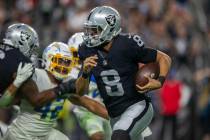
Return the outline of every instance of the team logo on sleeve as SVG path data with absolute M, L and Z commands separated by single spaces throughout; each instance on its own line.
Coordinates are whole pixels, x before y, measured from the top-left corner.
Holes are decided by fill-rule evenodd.
M 106 17 L 105 18 L 107 22 L 110 26 L 114 26 L 116 22 L 116 18 L 115 15 L 110 15 Z

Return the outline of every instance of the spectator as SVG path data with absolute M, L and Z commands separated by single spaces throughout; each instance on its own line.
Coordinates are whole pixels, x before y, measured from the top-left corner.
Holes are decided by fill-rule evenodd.
M 164 140 L 164 133 L 166 129 L 171 128 L 169 127 L 171 124 L 172 129 L 171 132 L 172 140 L 177 140 L 177 136 L 176 132 L 177 128 L 177 114 L 180 108 L 179 101 L 180 103 L 181 96 L 181 92 L 182 84 L 180 81 L 173 79 L 167 79 L 165 83 L 161 90 L 160 91 L 161 109 L 161 113 L 163 117 L 162 127 L 160 135 L 160 139 L 163 140 Z

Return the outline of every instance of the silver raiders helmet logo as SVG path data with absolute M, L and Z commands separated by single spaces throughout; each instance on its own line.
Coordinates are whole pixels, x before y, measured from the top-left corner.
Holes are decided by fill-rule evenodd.
M 105 18 L 107 22 L 110 26 L 114 26 L 116 22 L 116 18 L 115 15 L 110 15 L 106 17 Z

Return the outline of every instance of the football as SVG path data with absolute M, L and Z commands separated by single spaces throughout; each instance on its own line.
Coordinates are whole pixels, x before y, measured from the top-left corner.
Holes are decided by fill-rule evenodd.
M 148 79 L 144 76 L 149 76 L 153 79 L 157 79 L 159 76 L 160 71 L 159 64 L 157 62 L 153 62 L 153 63 L 144 64 L 144 65 L 140 67 L 136 75 L 136 84 L 140 85 L 141 87 L 147 84 L 148 83 Z

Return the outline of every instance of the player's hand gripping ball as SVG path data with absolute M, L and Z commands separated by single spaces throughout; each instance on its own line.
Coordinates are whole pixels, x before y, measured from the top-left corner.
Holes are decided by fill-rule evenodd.
M 136 84 L 142 87 L 144 87 L 149 81 L 150 80 L 146 77 L 149 77 L 153 79 L 157 79 L 159 76 L 160 71 L 159 64 L 155 62 L 154 63 L 150 63 L 146 64 L 139 68 L 139 69 L 136 75 Z

